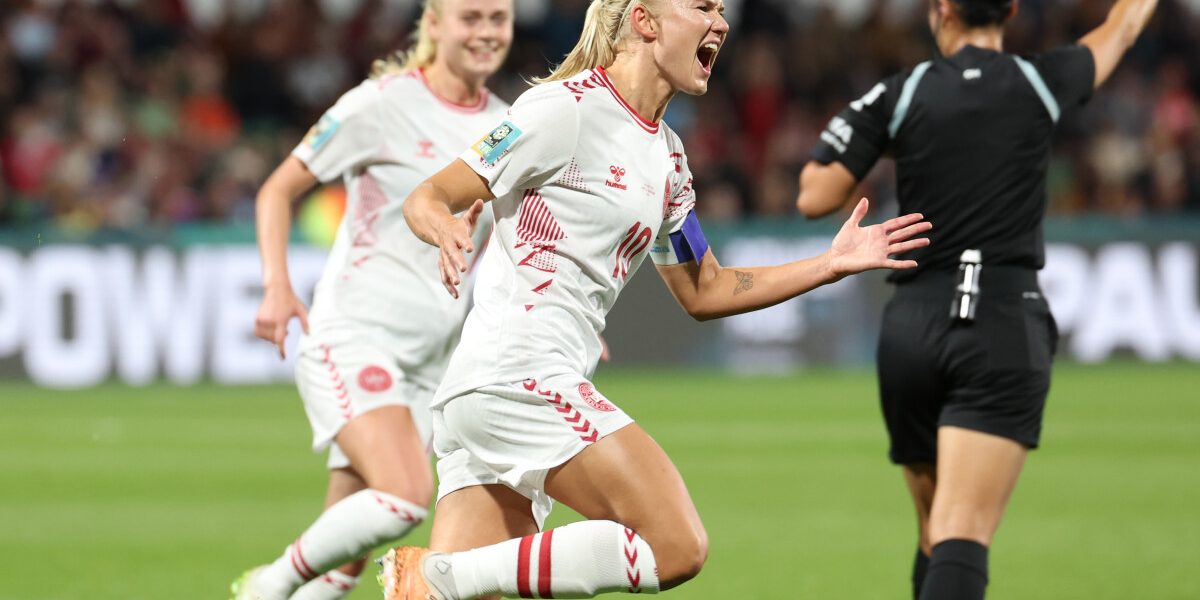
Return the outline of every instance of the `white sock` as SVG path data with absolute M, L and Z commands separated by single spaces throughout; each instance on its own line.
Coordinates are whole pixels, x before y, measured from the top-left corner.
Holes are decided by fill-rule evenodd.
M 657 593 L 659 585 L 655 558 L 649 545 L 633 531 L 613 521 L 584 521 L 529 536 L 474 550 L 432 558 L 423 565 L 426 579 L 453 600 L 464 600 L 495 594 L 526 598 L 590 598 L 605 592 Z
M 254 581 L 254 589 L 267 600 L 286 600 L 302 584 L 365 554 L 379 544 L 401 538 L 426 518 L 427 510 L 402 499 L 383 492 L 367 489 L 347 497 L 327 509 L 297 541 L 287 547 L 281 557 L 260 571 Z
M 289 600 L 340 600 L 350 594 L 355 588 L 360 578 L 348 575 L 336 569 L 328 572 L 300 587 L 296 592 L 291 595 Z

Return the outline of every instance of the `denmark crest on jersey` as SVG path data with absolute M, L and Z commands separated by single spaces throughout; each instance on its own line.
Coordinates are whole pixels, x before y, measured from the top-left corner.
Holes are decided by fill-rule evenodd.
M 522 131 L 509 121 L 504 122 L 473 145 L 472 149 L 481 156 L 484 162 L 491 164 L 499 160 L 508 150 L 515 141 L 522 135 Z

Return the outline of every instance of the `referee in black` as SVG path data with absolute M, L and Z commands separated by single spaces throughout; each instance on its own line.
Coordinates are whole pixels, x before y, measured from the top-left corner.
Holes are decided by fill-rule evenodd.
M 1062 113 L 1082 105 L 1105 80 L 1144 28 L 1156 6 L 1156 0 L 1117 0 L 1103 24 L 1073 45 L 1023 59 L 1003 52 L 1004 25 L 1017 11 L 1016 0 L 930 0 L 929 19 L 941 56 L 882 81 L 830 121 L 802 174 L 798 207 L 808 218 L 837 212 L 884 152 L 896 159 L 900 213 L 922 213 L 933 225 L 930 246 L 904 255 L 921 266 L 889 276 L 897 288 L 884 313 L 877 358 L 881 404 L 890 439 L 890 459 L 900 466 L 916 506 L 919 523 L 919 547 L 913 570 L 913 595 L 920 600 L 975 600 L 984 598 L 988 577 L 988 549 L 1029 450 L 1037 447 L 1058 332 L 1038 285 L 1037 272 L 1044 264 L 1043 222 L 1051 136 Z

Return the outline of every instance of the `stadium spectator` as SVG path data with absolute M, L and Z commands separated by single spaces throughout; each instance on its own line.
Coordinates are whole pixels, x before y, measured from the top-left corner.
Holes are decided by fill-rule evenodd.
M 266 165 L 280 161 L 289 151 L 274 140 L 294 140 L 372 59 L 405 42 L 419 10 L 414 0 L 291 0 L 269 1 L 177 0 L 156 2 L 19 0 L 0 4 L 0 177 L 6 191 L 9 223 L 17 225 L 57 220 L 88 228 L 236 221 L 245 215 L 219 206 L 228 197 L 223 146 L 209 138 L 229 135 Z M 825 121 L 871 82 L 921 60 L 929 48 L 921 0 L 741 0 L 728 6 L 738 43 L 727 50 L 726 60 L 744 67 L 715 74 L 710 95 L 678 104 L 667 117 L 697 156 L 712 147 L 712 170 L 704 170 L 703 183 L 737 195 L 718 207 L 700 207 L 707 218 L 743 218 L 773 211 L 761 203 L 764 173 L 798 168 L 796 156 L 772 148 L 810 145 Z M 1054 150 L 1051 213 L 1166 214 L 1200 210 L 1200 144 L 1195 126 L 1200 76 L 1200 0 L 1171 0 L 1163 2 L 1162 14 L 1106 89 L 1099 91 L 1089 108 L 1065 119 Z M 526 88 L 520 75 L 539 72 L 562 55 L 581 23 L 582 0 L 522 0 L 518 5 L 519 33 L 511 61 L 491 85 L 499 96 L 512 99 Z M 1029 0 L 1009 28 L 1008 49 L 1020 53 L 1078 38 L 1101 15 L 1102 3 Z M 73 109 L 93 87 L 116 85 L 107 114 L 115 114 L 131 134 L 117 144 L 97 142 Z M 100 198 L 89 189 L 90 175 L 50 189 L 41 180 L 67 157 L 111 179 L 119 191 Z M 144 163 L 160 160 L 163 151 L 180 157 L 170 184 L 146 185 Z M 894 198 L 887 176 L 875 175 L 864 182 L 863 193 L 884 204 Z M 218 131 L 192 139 L 179 120 L 187 115 L 196 123 L 214 119 Z M 1107 171 L 1109 160 L 1131 154 L 1136 168 L 1116 175 Z M 200 102 L 212 92 L 224 102 Z

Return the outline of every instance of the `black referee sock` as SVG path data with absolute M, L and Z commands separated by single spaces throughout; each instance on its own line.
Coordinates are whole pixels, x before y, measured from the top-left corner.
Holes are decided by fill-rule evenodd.
M 988 580 L 988 548 L 976 542 L 959 539 L 952 539 L 940 543 L 933 547 L 929 562 L 927 575 L 918 600 L 983 600 Z
M 914 561 L 912 572 L 913 600 L 919 600 L 922 587 L 927 574 L 930 558 L 918 547 Z

